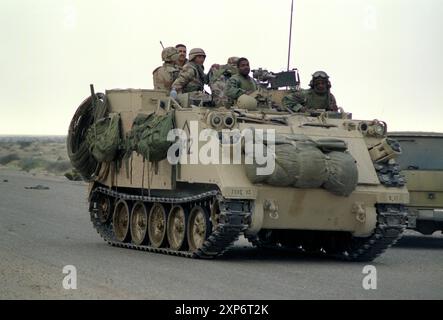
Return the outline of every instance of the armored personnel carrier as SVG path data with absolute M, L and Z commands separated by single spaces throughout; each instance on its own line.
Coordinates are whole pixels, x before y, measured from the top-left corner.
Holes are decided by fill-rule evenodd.
M 286 85 L 285 74 L 254 98 L 242 95 L 231 108 L 213 106 L 206 94 L 184 94 L 173 100 L 165 91 L 135 89 L 111 90 L 96 94 L 91 86 L 91 94 L 79 107 L 70 124 L 68 139 L 68 152 L 73 165 L 89 183 L 90 216 L 93 226 L 106 242 L 114 246 L 194 258 L 211 258 L 222 255 L 242 234 L 258 247 L 293 249 L 329 255 L 352 261 L 371 261 L 396 242 L 406 227 L 404 206 L 410 199 L 394 159 L 400 152 L 398 144 L 387 137 L 386 123 L 375 120 L 353 120 L 349 113 L 317 110 L 306 113 L 294 113 L 281 107 L 281 99 L 288 91 L 280 89 Z M 262 158 L 257 156 L 262 149 Z
M 407 223 L 408 228 L 421 232 L 422 234 L 429 235 L 439 230 L 443 232 L 443 133 L 421 132 L 391 132 L 387 135 L 400 143 L 402 149 L 402 153 L 398 158 L 398 162 L 402 173 L 405 177 L 410 195 L 410 202 L 407 207 L 408 215 Z

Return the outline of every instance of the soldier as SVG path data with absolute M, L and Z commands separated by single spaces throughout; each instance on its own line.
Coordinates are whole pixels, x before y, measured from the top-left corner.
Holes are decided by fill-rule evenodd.
M 285 107 L 287 107 L 296 112 L 304 112 L 310 109 L 323 109 L 327 111 L 338 111 L 338 109 L 334 95 L 330 92 L 331 84 L 329 80 L 329 77 L 326 72 L 318 71 L 313 74 L 309 85 L 311 89 L 302 89 L 288 95 L 283 98 L 282 102 Z
M 204 68 L 203 64 L 205 60 L 206 55 L 203 49 L 195 48 L 190 51 L 189 58 L 190 61 L 184 65 L 183 69 L 180 72 L 178 77 L 172 85 L 171 95 L 173 96 L 175 93 L 185 93 L 197 91 L 203 91 L 204 86 L 207 82 L 207 77 L 204 72 Z
M 225 90 L 227 82 L 232 76 L 238 73 L 237 65 L 238 57 L 230 57 L 228 60 L 226 65 L 222 65 L 217 67 L 217 65 L 213 66 L 208 74 L 209 81 L 209 85 L 211 89 L 213 103 L 217 106 L 223 106 L 228 107 L 230 104 L 230 100 L 225 94 Z
M 238 99 L 241 95 L 246 94 L 250 94 L 258 89 L 257 84 L 253 78 L 249 76 L 250 70 L 249 61 L 245 58 L 240 58 L 237 62 L 238 73 L 232 76 L 228 81 L 226 86 L 225 93 L 230 99 L 234 100 Z
M 173 47 L 168 47 L 162 50 L 162 59 L 164 62 L 164 64 L 153 71 L 153 75 L 154 87 L 157 90 L 165 90 L 169 92 L 171 89 L 172 84 L 177 78 L 179 73 L 179 69 L 175 64 L 179 56 L 178 50 Z
M 174 47 L 178 50 L 179 54 L 179 57 L 177 62 L 177 66 L 179 67 L 180 71 L 188 61 L 187 57 L 186 59 L 187 50 L 186 46 L 183 44 L 178 44 Z

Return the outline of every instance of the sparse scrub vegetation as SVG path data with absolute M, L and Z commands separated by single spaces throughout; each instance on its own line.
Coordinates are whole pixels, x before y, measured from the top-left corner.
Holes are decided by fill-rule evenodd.
M 0 165 L 5 166 L 13 170 L 22 170 L 27 172 L 60 175 L 70 174 L 69 178 L 75 180 L 79 179 L 78 174 L 72 171 L 72 166 L 67 156 L 66 143 L 66 137 L 56 136 L 39 137 L 27 136 L 0 136 Z
M 44 167 L 46 165 L 46 161 L 40 158 L 28 157 L 30 158 L 25 158 L 19 161 L 19 167 L 24 171 L 28 172 L 32 170 L 40 167 Z
M 81 181 L 83 180 L 80 174 L 74 169 L 73 170 L 64 174 L 64 176 L 68 179 L 72 181 Z
M 33 142 L 31 141 L 18 141 L 17 143 L 20 147 L 20 149 L 24 149 L 30 146 Z
M 2 165 L 6 165 L 13 161 L 18 160 L 20 160 L 20 158 L 16 153 L 13 153 L 0 157 L 0 164 Z
M 72 167 L 70 161 L 66 160 L 62 161 L 52 161 L 47 163 L 45 167 L 45 168 L 48 172 L 59 173 L 64 173 L 72 169 Z

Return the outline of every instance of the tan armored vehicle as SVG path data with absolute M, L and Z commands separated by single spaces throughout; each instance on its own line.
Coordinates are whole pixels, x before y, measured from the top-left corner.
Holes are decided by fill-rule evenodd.
M 408 228 L 416 230 L 427 235 L 439 230 L 443 232 L 443 133 L 419 132 L 391 132 L 388 136 L 395 139 L 400 143 L 402 150 L 402 154 L 398 157 L 398 161 L 402 174 L 406 179 L 408 189 L 410 193 L 410 202 L 407 208 L 408 212 Z
M 409 195 L 394 160 L 400 150 L 397 144 L 386 136 L 386 124 L 382 122 L 353 120 L 347 113 L 316 112 L 297 114 L 282 109 L 281 100 L 286 91 L 273 87 L 252 98 L 244 95 L 229 109 L 210 106 L 210 98 L 203 94 L 184 94 L 173 100 L 163 91 L 130 89 L 126 90 L 107 90 L 105 95 L 92 93 L 79 107 L 71 122 L 68 139 L 68 149 L 72 163 L 90 184 L 89 195 L 91 220 L 98 233 L 111 245 L 128 248 L 191 257 L 210 258 L 220 255 L 242 234 L 258 247 L 289 248 L 333 256 L 355 261 L 371 261 L 397 241 L 406 226 L 404 205 L 409 202 Z M 178 134 L 168 141 L 166 137 L 172 128 L 180 129 Z M 257 157 L 258 151 L 264 150 L 262 158 Z M 208 161 L 208 154 L 214 161 Z

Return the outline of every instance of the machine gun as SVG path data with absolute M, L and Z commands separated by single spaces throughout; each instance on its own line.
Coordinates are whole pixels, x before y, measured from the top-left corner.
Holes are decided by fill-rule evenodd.
M 293 69 L 293 70 L 276 73 L 270 72 L 261 68 L 252 70 L 253 78 L 257 80 L 260 86 L 264 88 L 268 88 L 277 90 L 282 87 L 286 87 L 299 88 L 300 84 L 300 79 L 298 69 Z

